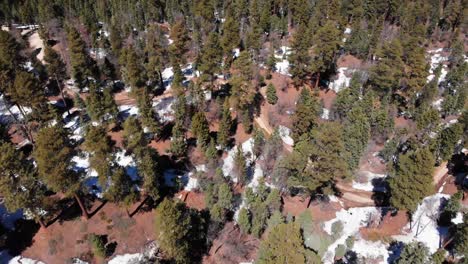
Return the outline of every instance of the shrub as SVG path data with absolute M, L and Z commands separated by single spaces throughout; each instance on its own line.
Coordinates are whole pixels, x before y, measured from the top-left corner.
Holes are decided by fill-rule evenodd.
M 105 246 L 106 242 L 104 236 L 100 235 L 97 235 L 93 233 L 89 235 L 89 241 L 90 243 L 94 254 L 97 256 L 104 258 L 106 257 L 106 248 Z

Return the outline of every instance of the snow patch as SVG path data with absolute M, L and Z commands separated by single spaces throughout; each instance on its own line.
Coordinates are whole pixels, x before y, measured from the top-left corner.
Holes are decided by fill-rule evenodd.
M 347 77 L 346 73 L 347 74 L 350 74 L 354 72 L 356 70 L 352 69 L 348 69 L 347 67 L 340 67 L 339 69 L 338 67 L 337 79 L 331 82 L 330 81 L 329 88 L 331 89 L 338 93 L 342 88 L 344 88 L 348 87 L 351 79 L 351 77 Z
M 439 83 L 440 83 L 445 80 L 445 78 L 448 72 L 447 67 L 448 66 L 444 63 L 448 61 L 448 57 L 442 56 L 443 48 L 438 48 L 440 49 L 430 50 L 426 53 L 428 53 L 430 57 L 430 65 L 429 74 L 427 78 L 427 82 L 429 82 L 435 77 L 434 72 L 434 71 L 440 64 L 444 65 L 442 67 L 441 74 L 439 79 Z
M 154 101 L 152 105 L 158 115 L 159 119 L 163 122 L 175 120 L 173 115 L 174 113 L 173 107 L 172 107 L 175 101 L 175 97 L 164 97 L 166 98 L 161 98 Z
M 387 249 L 387 245 L 380 241 L 369 241 L 361 239 L 357 239 L 354 243 L 352 250 L 359 256 L 363 257 L 366 259 L 370 259 L 374 260 L 381 259 L 383 260 L 379 263 L 387 263 L 388 257 L 389 257 L 389 253 Z M 371 263 L 375 263 L 377 262 L 373 262 Z
M 461 212 L 457 212 L 457 213 L 456 217 L 451 220 L 452 223 L 456 225 L 459 224 L 463 223 L 463 213 Z
M 136 254 L 130 254 L 118 255 L 116 256 L 107 263 L 110 264 L 122 264 L 135 263 L 139 263 L 140 260 L 142 260 L 144 255 L 139 253 L 134 253 Z
M 372 180 L 377 179 L 381 179 L 386 177 L 386 175 L 384 174 L 379 174 L 373 173 L 369 171 L 361 171 L 359 177 L 361 181 L 363 177 L 364 179 L 365 177 L 365 181 L 359 182 L 357 182 L 353 180 L 352 185 L 354 189 L 362 190 L 371 192 L 377 190 L 375 189 L 380 189 L 375 187 Z
M 291 130 L 287 127 L 280 125 L 279 124 L 278 129 L 279 133 L 281 138 L 283 142 L 287 145 L 293 146 L 294 144 L 294 140 L 291 138 L 290 133 L 291 135 Z
M 17 256 L 13 258 L 7 263 L 10 264 L 46 264 L 43 262 L 38 260 L 34 260 L 29 258 L 26 258 L 21 256 Z
M 325 120 L 329 120 L 329 118 L 330 110 L 326 108 L 324 108 L 323 107 L 322 112 L 321 118 Z
M 426 197 L 418 207 L 413 216 L 412 230 L 410 230 L 410 222 L 402 229 L 404 230 L 402 235 L 392 236 L 397 240 L 407 243 L 415 241 L 422 242 L 428 247 L 432 255 L 439 247 L 439 242 L 440 236 L 444 236 L 447 232 L 447 228 L 438 227 L 437 220 L 439 218 L 441 202 L 451 196 L 438 193 L 431 196 Z
M 332 225 L 336 222 L 340 221 L 343 225 L 343 229 L 341 233 L 339 238 L 330 245 L 327 250 L 322 259 L 323 263 L 333 263 L 334 259 L 335 251 L 336 247 L 341 244 L 345 244 L 346 239 L 350 236 L 355 235 L 359 233 L 359 229 L 367 225 L 371 216 L 376 214 L 380 214 L 379 210 L 375 207 L 361 207 L 357 208 L 351 208 L 347 210 L 343 209 L 337 212 L 335 219 L 330 220 L 324 223 L 323 229 L 330 235 L 337 235 L 332 233 Z

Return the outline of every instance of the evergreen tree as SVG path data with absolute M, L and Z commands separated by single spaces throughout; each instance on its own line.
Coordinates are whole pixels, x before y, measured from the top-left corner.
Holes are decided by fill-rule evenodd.
M 318 117 L 320 113 L 320 104 L 315 96 L 311 95 L 307 88 L 303 88 L 299 96 L 296 106 L 296 110 L 292 118 L 293 121 L 292 136 L 294 140 L 298 140 L 301 136 L 306 134 L 310 132 L 312 128 L 316 125 Z
M 433 155 L 426 147 L 415 151 L 411 151 L 405 154 L 399 156 L 395 169 L 395 174 L 389 181 L 391 193 L 390 202 L 395 208 L 402 210 L 408 210 L 410 214 L 416 209 L 419 202 L 425 197 L 429 195 L 433 192 L 432 178 L 433 168 L 435 161 Z
M 311 136 L 311 140 L 305 138 L 295 143 L 294 151 L 285 159 L 284 164 L 289 173 L 288 186 L 293 187 L 298 187 L 310 193 L 318 192 L 322 192 L 332 185 L 336 178 L 346 178 L 350 176 L 349 166 L 346 162 L 348 154 L 345 149 L 342 128 L 338 123 L 332 122 L 322 124 L 312 130 Z
M 66 101 L 63 92 L 63 82 L 67 77 L 66 69 L 66 65 L 63 61 L 59 54 L 49 46 L 46 46 L 44 52 L 44 61 L 46 62 L 46 66 L 47 72 L 50 77 L 54 79 L 60 92 L 62 99 L 66 107 Z
M 443 129 L 439 134 L 437 139 L 438 143 L 438 149 L 439 157 L 443 160 L 449 160 L 454 152 L 456 146 L 458 142 L 462 139 L 463 133 L 463 129 L 462 125 L 457 123 Z
M 466 255 L 468 251 L 468 214 L 464 213 L 466 214 L 463 214 L 463 222 L 457 225 L 456 226 L 454 232 L 454 237 L 453 244 L 455 253 L 459 255 L 464 255 L 466 258 Z
M 160 125 L 157 118 L 157 114 L 154 109 L 152 104 L 152 100 L 151 98 L 145 89 L 142 90 L 138 92 L 140 93 L 137 95 L 137 104 L 140 115 L 141 122 L 142 126 L 150 132 L 150 133 L 157 134 L 160 132 Z
M 210 137 L 209 132 L 209 126 L 204 113 L 202 112 L 196 112 L 192 118 L 191 130 L 193 134 L 197 139 L 197 143 L 202 149 L 206 148 L 209 142 Z
M 189 243 L 190 229 L 190 218 L 188 210 L 183 204 L 172 201 L 166 198 L 157 206 L 156 213 L 155 228 L 158 241 L 161 249 L 168 258 L 173 259 L 178 263 L 187 263 L 190 257 L 190 247 Z
M 309 49 L 311 45 L 308 32 L 309 30 L 305 24 L 301 23 L 293 37 L 293 40 L 291 44 L 291 54 L 287 57 L 290 64 L 289 72 L 292 74 L 293 80 L 296 85 L 301 85 L 310 77 L 311 71 L 310 65 L 311 61 L 311 57 L 309 54 Z
M 189 37 L 186 24 L 185 24 L 184 20 L 180 19 L 172 26 L 170 33 L 170 38 L 173 42 L 169 47 L 169 52 L 171 56 L 171 60 L 173 67 L 175 64 L 180 65 L 185 64 L 186 60 L 186 53 L 188 52 L 189 48 L 190 37 Z
M 32 165 L 20 151 L 16 150 L 14 145 L 12 143 L 0 141 L 0 191 L 2 194 L 3 204 L 9 212 L 14 212 L 21 209 L 30 211 L 36 219 L 40 222 L 42 226 L 45 226 L 40 217 L 40 212 L 44 204 L 45 194 L 44 186 L 40 183 Z
M 206 41 L 201 51 L 201 60 L 200 64 L 198 68 L 203 74 L 201 78 L 211 82 L 214 80 L 214 74 L 220 71 L 222 59 L 222 50 L 219 43 L 218 36 L 216 32 L 211 32 L 208 36 Z
M 296 223 L 281 223 L 272 229 L 265 240 L 260 245 L 257 263 L 261 264 L 264 263 L 278 263 L 306 263 L 305 255 L 306 251 L 303 245 L 303 240 L 301 231 L 299 225 Z
M 233 49 L 238 47 L 240 43 L 240 27 L 239 20 L 236 20 L 231 9 L 229 9 L 226 14 L 225 20 L 223 24 L 222 31 L 222 35 L 220 41 L 221 46 L 225 55 L 230 57 Z
M 185 130 L 183 126 L 180 121 L 176 122 L 172 130 L 172 138 L 171 142 L 170 151 L 174 156 L 181 157 L 181 156 L 186 155 L 185 154 L 187 150 L 187 144 L 185 136 Z
M 333 68 L 335 63 L 336 55 L 340 46 L 341 37 L 341 33 L 337 28 L 334 22 L 327 20 L 327 22 L 324 26 L 319 28 L 316 35 L 317 45 L 315 45 L 314 52 L 315 55 L 312 60 L 312 68 L 316 75 L 316 88 L 319 83 L 321 74 L 326 72 Z
M 341 119 L 345 119 L 350 109 L 352 109 L 355 104 L 359 102 L 361 95 L 362 97 L 361 88 L 362 85 L 360 81 L 361 74 L 356 72 L 353 75 L 350 81 L 349 87 L 342 90 L 338 93 L 335 101 L 333 105 L 333 112 L 336 117 Z
M 396 263 L 401 264 L 421 264 L 428 263 L 429 261 L 429 254 L 428 249 L 424 244 L 420 243 L 412 243 L 404 246 L 403 250 L 399 257 L 396 261 Z
M 267 100 L 269 104 L 275 105 L 277 103 L 278 99 L 276 92 L 276 89 L 273 84 L 270 83 L 267 87 L 266 93 L 267 97 Z
M 347 119 L 344 131 L 344 135 L 345 147 L 346 151 L 350 153 L 348 164 L 350 169 L 354 170 L 359 165 L 359 161 L 368 144 L 368 140 L 370 139 L 370 122 L 365 114 L 364 109 L 358 106 L 352 108 L 347 116 Z
M 392 42 L 384 44 L 384 46 L 378 52 L 376 56 L 380 58 L 377 64 L 370 69 L 369 83 L 375 90 L 382 94 L 386 94 L 394 91 L 398 89 L 401 76 L 402 76 L 404 64 L 402 58 L 403 53 L 403 49 L 399 40 L 395 38 Z
M 135 47 L 131 46 L 123 51 L 121 59 L 122 63 L 120 64 L 124 65 L 123 70 L 123 75 L 124 79 L 128 85 L 132 88 L 132 93 L 134 96 L 138 96 L 141 89 L 145 87 L 146 77 L 144 73 L 144 69 L 142 65 L 141 58 L 137 53 Z
M 80 89 L 83 89 L 88 83 L 88 77 L 92 77 L 96 79 L 97 73 L 96 65 L 95 61 L 91 58 L 87 52 L 85 44 L 76 28 L 72 27 L 67 27 L 67 39 L 68 47 L 70 54 L 72 76 Z
M 160 193 L 162 177 L 158 163 L 159 156 L 156 150 L 150 147 L 144 147 L 138 153 L 136 161 L 139 175 L 142 177 L 143 181 L 142 187 L 145 194 L 155 201 L 160 198 Z
M 36 144 L 33 155 L 37 164 L 38 174 L 40 178 L 47 186 L 49 188 L 55 192 L 61 192 L 69 195 L 73 195 L 79 204 L 83 214 L 88 219 L 88 214 L 78 195 L 78 191 L 80 190 L 80 180 L 79 176 L 72 168 L 72 159 L 75 153 L 70 143 L 65 130 L 59 126 L 53 126 L 51 127 L 45 127 L 40 130 L 36 138 Z
M 249 211 L 244 207 L 242 207 L 239 212 L 238 219 L 238 223 L 240 228 L 243 233 L 248 233 L 250 232 L 251 224 L 249 215 Z
M 130 178 L 126 173 L 124 168 L 120 166 L 116 166 L 115 168 L 112 168 L 110 179 L 111 179 L 111 183 L 109 187 L 104 194 L 105 198 L 112 202 L 120 204 L 124 204 L 129 205 L 134 202 L 136 198 L 136 194 L 134 188 L 133 190 L 132 182 Z
M 144 134 L 143 129 L 140 122 L 136 117 L 130 117 L 125 120 L 123 127 L 123 143 L 126 149 L 135 153 L 137 153 L 148 144 L 148 142 Z
M 233 172 L 237 178 L 237 183 L 241 185 L 242 187 L 246 182 L 246 180 L 247 166 L 242 147 L 242 145 L 238 145 L 240 146 L 237 146 L 236 153 L 234 157 L 234 165 Z
M 167 63 L 167 59 L 168 55 L 166 38 L 163 33 L 159 26 L 154 25 L 150 25 L 148 31 L 147 39 L 145 49 L 147 56 L 146 71 L 149 79 L 151 83 L 161 89 L 164 88 L 162 72 L 165 67 Z
M 112 154 L 114 143 L 111 139 L 107 132 L 106 128 L 103 126 L 94 127 L 96 126 L 91 126 L 88 130 L 86 134 L 84 144 L 83 143 L 84 150 L 90 153 L 90 167 L 96 170 L 98 174 L 99 179 L 99 183 L 104 190 L 107 186 L 108 180 L 111 174 L 111 170 L 113 159 Z

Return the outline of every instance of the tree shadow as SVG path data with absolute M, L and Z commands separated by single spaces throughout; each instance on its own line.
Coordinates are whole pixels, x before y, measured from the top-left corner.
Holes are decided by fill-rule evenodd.
M 38 231 L 40 227 L 37 223 L 31 220 L 20 219 L 15 222 L 15 227 L 13 231 L 8 232 L 5 244 L 5 248 L 7 248 L 9 253 L 13 256 L 20 255 L 26 248 L 31 246 L 34 242 L 33 238 Z

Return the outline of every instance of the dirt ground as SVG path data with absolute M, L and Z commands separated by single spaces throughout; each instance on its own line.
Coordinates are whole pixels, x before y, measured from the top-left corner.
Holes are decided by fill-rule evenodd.
M 90 253 L 91 251 L 86 235 L 93 233 L 100 235 L 106 234 L 109 243 L 114 243 L 115 249 L 112 255 L 140 252 L 144 245 L 155 238 L 153 225 L 155 216 L 153 211 L 148 212 L 140 211 L 130 219 L 127 215 L 125 209 L 120 208 L 116 205 L 107 202 L 97 214 L 87 221 L 79 217 L 69 220 L 52 224 L 46 229 L 41 228 L 34 238 L 34 244 L 23 252 L 22 255 L 36 260 L 40 260 L 46 263 L 65 263 L 72 257 L 78 257 L 82 260 L 92 263 L 103 263 L 103 259 L 93 258 Z
M 249 235 L 243 234 L 241 232 L 237 225 L 232 222 L 227 222 L 217 238 L 213 242 L 213 244 L 207 256 L 203 258 L 203 263 L 207 264 L 230 263 L 250 262 L 255 259 L 260 241 L 256 238 Z
M 307 209 L 308 199 L 309 198 L 305 198 L 297 196 L 293 197 L 289 196 L 283 196 L 283 215 L 287 216 L 289 215 L 297 217 L 301 214 L 306 211 L 310 212 L 314 221 L 327 221 L 333 219 L 335 216 L 336 212 L 342 209 L 342 207 L 339 203 L 335 202 L 312 202 Z

